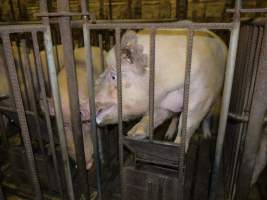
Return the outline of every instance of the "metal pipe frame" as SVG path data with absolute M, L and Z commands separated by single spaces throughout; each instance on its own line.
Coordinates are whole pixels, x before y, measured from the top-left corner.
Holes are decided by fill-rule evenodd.
M 68 86 L 70 107 L 71 119 L 72 130 L 74 139 L 76 156 L 76 161 L 78 170 L 78 174 L 80 185 L 80 187 L 76 189 L 78 190 L 76 193 L 78 199 L 83 199 L 89 200 L 90 196 L 89 190 L 88 175 L 86 168 L 85 156 L 84 147 L 82 126 L 80 112 L 80 108 L 78 88 L 77 77 L 75 66 L 74 53 L 72 39 L 72 33 L 70 23 L 70 16 L 63 16 L 59 18 L 59 27 L 61 35 L 61 40 L 63 47 L 64 67 L 66 68 L 67 76 L 67 82 Z M 69 0 L 58 0 L 57 3 L 58 7 L 58 11 L 69 12 Z
M 15 103 L 18 114 L 22 136 L 25 148 L 26 156 L 28 161 L 29 167 L 29 169 L 31 173 L 32 182 L 36 197 L 37 200 L 43 200 L 40 185 L 37 174 L 31 142 L 29 131 L 26 118 L 21 94 L 15 66 L 14 58 L 12 54 L 12 48 L 10 40 L 10 37 L 8 33 L 3 33 L 1 34 L 4 50 L 4 54 L 6 59 L 8 71 L 10 79 L 15 100 Z
M 45 88 L 44 73 L 42 69 L 41 62 L 41 60 L 39 48 L 37 36 L 37 32 L 32 32 L 33 46 L 34 50 L 34 54 L 36 63 L 38 79 L 40 87 L 40 95 L 43 102 L 44 107 L 44 111 L 46 123 L 50 145 L 51 152 L 52 154 L 52 158 L 56 174 L 56 178 L 60 193 L 61 197 L 62 199 L 63 197 L 63 191 L 60 179 L 58 163 L 58 159 L 56 155 L 55 143 L 54 140 L 50 118 L 49 108 L 48 104 L 46 100 L 47 98 Z
M 66 142 L 64 127 L 63 117 L 61 103 L 61 99 L 59 93 L 59 88 L 57 78 L 57 74 L 53 50 L 51 31 L 49 23 L 49 18 L 47 17 L 43 17 L 42 19 L 43 23 L 46 27 L 46 31 L 44 33 L 44 37 L 45 49 L 47 58 L 48 70 L 54 105 L 56 119 L 57 129 L 59 137 L 61 154 L 64 165 L 64 172 L 67 190 L 67 193 L 69 200 L 75 200 L 74 195 L 73 186 L 70 168 Z M 47 12 L 48 8 L 47 7 L 47 0 L 40 0 L 40 11 Z
M 257 153 L 259 141 L 260 141 L 262 130 L 262 123 L 258 122 L 263 122 L 267 107 L 267 95 L 266 88 L 267 80 L 266 82 L 267 72 L 267 61 L 266 57 L 267 53 L 267 23 L 264 28 L 264 35 L 262 45 L 260 58 L 259 69 L 257 73 L 257 79 L 255 85 L 255 90 L 253 100 L 252 99 L 251 111 L 249 119 L 247 133 L 245 141 L 245 146 L 243 154 L 238 182 L 236 194 L 236 199 L 246 199 L 249 193 L 249 189 L 252 176 L 255 164 L 255 158 Z
M 226 67 L 224 84 L 222 102 L 219 123 L 218 133 L 216 145 L 215 156 L 212 173 L 211 181 L 211 185 L 209 193 L 209 200 L 215 200 L 218 186 L 220 167 L 223 149 L 223 145 L 225 136 L 225 132 L 229 107 L 231 93 L 234 73 L 236 57 L 238 45 L 239 32 L 240 28 L 240 13 L 237 11 L 240 9 L 241 5 L 241 1 L 237 0 L 236 2 L 235 9 L 236 7 L 236 12 L 234 16 L 233 29 L 231 30 L 230 43 Z
M 93 139 L 94 142 L 95 140 L 94 149 L 94 155 L 96 163 L 97 183 L 98 199 L 101 200 L 102 198 L 101 174 L 101 163 L 99 147 L 99 137 L 96 125 L 96 119 L 95 97 L 94 76 L 94 70 L 93 66 L 92 57 L 91 44 L 90 31 L 86 26 L 88 22 L 88 16 L 84 15 L 83 18 L 84 23 L 83 26 L 83 30 L 84 42 L 86 59 L 86 65 L 88 81 L 89 91 L 89 104 L 90 110 L 91 128 L 91 132 Z M 81 8 L 84 14 L 88 11 L 87 5 L 88 5 L 86 0 L 82 0 L 81 3 Z M 102 56 L 103 53 L 102 44 L 100 45 L 101 51 L 101 65 L 103 69 L 104 67 L 104 63 L 102 59 L 103 55 Z M 99 37 L 99 41 L 102 41 L 102 37 Z

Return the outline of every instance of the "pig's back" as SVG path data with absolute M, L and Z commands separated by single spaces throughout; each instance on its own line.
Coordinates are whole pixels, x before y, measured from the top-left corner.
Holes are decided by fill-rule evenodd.
M 185 70 L 186 60 L 187 36 L 187 30 L 183 29 L 176 29 L 168 30 L 157 30 L 155 46 L 156 46 L 155 52 L 156 56 L 155 64 L 156 72 L 156 92 L 163 94 L 165 92 L 174 90 L 183 86 Z M 194 80 L 195 76 L 201 77 L 203 74 L 206 83 L 220 85 L 222 81 L 222 76 L 225 64 L 226 50 L 225 44 L 217 37 L 214 37 L 213 33 L 203 30 L 205 31 L 199 31 L 194 33 L 192 63 L 191 80 Z M 144 51 L 149 57 L 149 44 L 150 40 L 149 35 L 149 31 L 145 30 L 138 33 L 138 43 L 144 45 Z

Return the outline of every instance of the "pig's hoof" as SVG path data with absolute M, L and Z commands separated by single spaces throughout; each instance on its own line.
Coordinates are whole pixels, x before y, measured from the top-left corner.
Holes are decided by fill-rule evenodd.
M 174 143 L 179 144 L 180 144 L 182 140 L 181 136 L 177 136 L 174 142 Z
M 139 126 L 138 124 L 134 126 L 127 134 L 128 136 L 133 137 L 137 139 L 144 139 L 146 136 L 146 128 L 144 126 L 140 125 Z

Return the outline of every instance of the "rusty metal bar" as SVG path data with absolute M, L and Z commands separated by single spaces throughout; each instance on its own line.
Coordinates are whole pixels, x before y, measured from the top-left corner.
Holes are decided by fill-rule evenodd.
M 100 55 L 101 68 L 101 72 L 104 71 L 105 68 L 104 63 L 104 58 L 103 43 L 103 39 L 102 34 L 99 34 L 99 39 L 98 37 L 99 41 Z
M 67 187 L 68 196 L 70 200 L 75 200 L 74 195 L 72 181 L 71 173 L 69 163 L 69 159 L 68 157 L 66 141 L 64 129 L 64 125 L 61 105 L 61 101 L 59 93 L 59 88 L 57 79 L 57 75 L 54 57 L 53 51 L 52 40 L 50 29 L 49 25 L 46 32 L 44 32 L 44 36 L 45 46 L 47 57 L 49 75 L 54 105 L 56 120 L 58 133 L 59 137 L 61 152 L 62 157 L 64 165 L 64 171 Z
M 99 141 L 100 137 L 99 137 L 96 125 L 96 118 L 95 97 L 94 76 L 94 71 L 92 59 L 91 40 L 90 34 L 90 30 L 87 29 L 88 17 L 86 15 L 82 17 L 84 21 L 83 28 L 84 43 L 85 49 L 85 56 L 87 73 L 89 90 L 89 103 L 90 109 L 91 129 L 91 133 L 93 138 L 94 144 L 94 148 L 96 164 L 97 187 L 98 194 L 97 195 L 99 200 L 103 199 L 102 198 L 101 174 L 101 163 L 99 147 Z M 82 0 L 81 3 L 81 8 L 84 13 L 88 10 L 86 0 Z M 102 37 L 99 37 L 100 46 L 101 44 L 102 46 Z M 101 51 L 103 50 L 101 46 Z M 97 59 L 99 58 L 95 58 L 93 59 Z
M 194 31 L 190 29 L 189 30 L 187 41 L 187 45 L 186 64 L 185 74 L 184 87 L 183 103 L 182 120 L 182 126 L 181 145 L 179 157 L 179 173 L 178 175 L 180 186 L 178 189 L 178 196 L 182 199 L 183 199 L 184 193 L 184 188 L 185 168 L 185 147 L 186 139 L 187 127 L 188 109 L 189 103 L 190 83 L 190 79 L 191 69 L 192 59 L 193 41 Z
M 29 25 L 8 25 L 0 26 L 0 32 L 11 33 L 22 33 L 34 31 L 44 31 L 46 27 L 44 25 L 38 24 L 31 24 Z
M 29 56 L 29 52 L 27 51 L 26 42 L 27 41 L 23 40 L 21 41 L 22 57 L 22 67 L 24 68 L 25 78 L 26 87 L 25 90 L 28 90 L 29 96 L 30 107 L 34 114 L 34 119 L 36 124 L 37 130 L 36 128 L 37 136 L 37 137 L 42 154 L 44 154 L 45 153 L 44 146 L 42 139 L 41 132 L 40 121 L 38 115 L 37 104 L 36 97 L 34 93 L 34 90 L 32 76 L 30 70 L 30 64 L 28 54 Z
M 12 53 L 12 47 L 10 42 L 10 38 L 8 34 L 9 33 L 2 33 L 2 39 L 7 66 L 10 79 L 15 100 L 15 103 L 18 114 L 22 136 L 25 148 L 27 160 L 28 160 L 29 168 L 31 174 L 32 182 L 36 197 L 36 199 L 41 200 L 42 200 L 42 195 L 38 178 L 35 164 L 34 159 L 34 157 L 31 145 L 31 141 L 27 124 L 24 108 L 20 91 L 19 84 L 16 72 L 14 59 Z
M 112 20 L 113 16 L 112 5 L 112 0 L 109 0 L 109 20 Z
M 75 66 L 74 53 L 73 48 L 72 33 L 70 23 L 70 16 L 63 16 L 59 18 L 59 27 L 61 35 L 61 40 L 63 47 L 64 67 L 66 68 L 67 76 L 67 81 L 69 93 L 69 97 L 71 118 L 71 125 L 74 139 L 76 156 L 76 161 L 78 169 L 78 174 L 80 185 L 79 189 L 78 187 L 79 192 L 75 192 L 78 194 L 77 199 L 82 199 L 83 198 L 87 200 L 90 196 L 89 189 L 88 176 L 86 168 L 85 156 L 84 147 L 82 127 L 80 112 L 80 108 L 78 88 L 77 77 Z M 69 11 L 69 0 L 58 0 L 58 11 Z
M 44 111 L 47 129 L 50 144 L 50 148 L 52 155 L 53 162 L 56 173 L 56 179 L 59 189 L 61 197 L 63 198 L 63 194 L 62 187 L 60 179 L 58 163 L 58 160 L 56 154 L 55 144 L 53 135 L 51 122 L 50 119 L 49 108 L 48 104 L 46 100 L 47 98 L 45 88 L 44 73 L 42 67 L 40 54 L 37 36 L 37 34 L 36 32 L 32 32 L 33 46 L 34 53 L 36 64 L 38 79 L 40 87 L 40 96 L 44 106 Z
M 236 194 L 237 200 L 246 199 L 249 193 L 250 184 L 255 164 L 255 158 L 257 154 L 258 146 L 261 137 L 262 129 L 262 123 L 263 121 L 267 106 L 267 92 L 266 88 L 267 82 L 267 61 L 266 57 L 267 53 L 267 23 L 264 28 L 264 34 L 261 51 L 259 67 L 257 74 L 257 79 L 255 85 L 254 97 L 253 97 L 251 110 L 249 118 L 247 133 L 245 141 L 245 146 L 241 163 L 241 165 Z
M 267 12 L 267 8 L 242 8 L 238 10 L 240 13 L 265 13 Z M 227 9 L 226 12 L 235 12 L 235 9 Z
M 122 185 L 123 177 L 123 164 L 124 160 L 123 151 L 123 124 L 122 119 L 123 121 L 122 98 L 122 83 L 121 64 L 121 38 L 120 34 L 122 29 L 116 28 L 115 33 L 116 42 L 115 40 L 116 45 L 115 47 L 116 53 L 115 51 L 116 57 L 117 76 L 117 89 L 118 109 L 118 123 L 119 141 L 119 159 L 121 183 Z M 121 188 L 124 186 L 120 185 L 122 186 Z
M 100 19 L 104 19 L 104 0 L 99 0 L 99 13 Z
M 154 29 L 151 30 L 150 41 L 150 55 L 149 78 L 149 130 L 148 128 L 149 138 L 151 140 L 153 140 L 154 124 L 154 101 L 155 83 L 155 38 L 156 30 Z
M 168 23 L 168 22 L 163 24 L 161 23 L 113 23 L 106 23 L 92 24 L 88 25 L 89 30 L 90 29 L 113 29 L 117 28 L 122 29 L 145 29 L 156 28 L 154 29 L 161 28 L 188 28 L 193 30 L 196 29 L 203 29 L 201 28 L 210 29 L 215 29 L 213 30 L 220 29 L 227 29 L 231 30 L 233 27 L 233 23 L 197 23 L 186 21 L 180 21 L 178 22 L 172 22 Z
M 132 17 L 132 0 L 127 0 L 127 8 L 128 18 L 131 19 Z
M 236 3 L 235 7 L 237 11 L 234 16 L 233 28 L 231 32 L 230 41 L 227 60 L 225 76 L 223 92 L 222 103 L 220 115 L 218 133 L 216 145 L 215 156 L 211 180 L 211 184 L 209 196 L 209 200 L 215 200 L 217 191 L 219 175 L 223 146 L 225 135 L 226 126 L 230 100 L 231 93 L 233 80 L 235 66 L 236 56 L 238 46 L 238 42 L 240 26 L 240 14 L 238 11 L 240 9 L 241 5 L 241 1 L 237 0 Z

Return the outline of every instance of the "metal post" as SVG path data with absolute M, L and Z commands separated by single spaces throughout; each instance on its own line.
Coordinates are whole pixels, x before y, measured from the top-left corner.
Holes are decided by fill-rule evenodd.
M 101 200 L 102 198 L 101 176 L 101 162 L 99 152 L 99 139 L 95 121 L 96 117 L 95 98 L 94 76 L 94 71 L 92 59 L 91 45 L 91 41 L 90 32 L 87 26 L 88 22 L 88 16 L 84 14 L 83 19 L 84 20 L 83 27 L 83 31 L 85 50 L 86 54 L 85 52 L 86 57 L 85 58 L 86 62 L 87 74 L 88 78 L 89 94 L 90 118 L 91 120 L 91 133 L 93 138 L 94 144 L 94 150 L 96 163 L 97 183 L 98 199 Z M 81 8 L 83 13 L 87 13 L 88 9 L 86 0 L 82 0 L 81 3 Z M 101 50 L 102 52 L 102 47 Z M 97 59 L 99 58 L 94 58 Z
M 222 103 L 222 107 L 221 108 L 219 124 L 217 140 L 216 146 L 215 155 L 211 180 L 211 185 L 209 197 L 209 200 L 215 200 L 216 198 L 216 193 L 217 191 L 221 160 L 225 135 L 225 132 L 229 107 L 231 93 L 234 73 L 235 66 L 236 56 L 238 45 L 239 34 L 240 26 L 240 13 L 239 9 L 241 8 L 241 4 L 240 0 L 237 0 L 236 2 L 234 18 L 234 25 L 232 30 L 231 31 L 230 44 L 229 48 L 226 68 L 224 84 Z
M 36 195 L 36 199 L 41 200 L 42 200 L 42 195 L 38 178 L 34 159 L 33 151 L 31 145 L 31 141 L 28 127 L 24 108 L 23 104 L 17 76 L 15 66 L 14 58 L 12 54 L 12 47 L 10 42 L 10 38 L 8 33 L 2 33 L 2 39 L 7 66 L 10 79 L 15 100 L 15 103 L 18 114 L 22 136 L 25 148 L 27 160 L 28 160 L 29 168 L 31 175 L 33 187 Z
M 121 190 L 123 186 L 123 184 L 122 186 L 123 180 L 123 164 L 124 160 L 123 155 L 123 132 L 122 113 L 123 115 L 122 106 L 122 85 L 121 66 L 121 38 L 120 36 L 121 30 L 117 28 L 115 31 L 116 44 L 115 48 L 116 52 L 116 57 L 117 75 L 117 91 L 118 109 L 118 123 L 119 141 L 119 158 L 121 183 Z
M 67 72 L 67 80 L 69 93 L 69 97 L 72 129 L 75 145 L 76 159 L 78 170 L 78 175 L 80 183 L 80 188 L 76 188 L 80 191 L 75 193 L 79 194 L 78 195 L 78 199 L 84 198 L 85 199 L 89 199 L 90 196 L 89 191 L 88 174 L 86 168 L 85 156 L 84 147 L 82 127 L 80 112 L 80 108 L 78 88 L 77 77 L 75 66 L 75 62 L 74 57 L 72 34 L 70 22 L 70 16 L 60 16 L 59 19 L 59 27 L 61 35 L 61 41 L 63 46 L 63 50 L 64 66 Z M 69 0 L 58 0 L 58 11 L 67 12 L 69 11 Z
M 42 69 L 40 53 L 38 43 L 37 37 L 37 33 L 36 32 L 32 32 L 33 45 L 35 58 L 36 62 L 37 73 L 40 87 L 40 96 L 44 104 L 44 111 L 47 128 L 50 145 L 50 147 L 52 155 L 53 162 L 56 174 L 56 179 L 58 184 L 61 197 L 63 198 L 63 194 L 62 187 L 60 180 L 59 170 L 57 157 L 56 155 L 55 144 L 53 135 L 51 122 L 50 119 L 49 108 L 48 104 L 46 100 L 47 98 L 45 88 L 44 73 Z
M 190 84 L 191 68 L 192 58 L 193 42 L 193 38 L 194 34 L 193 30 L 189 29 L 189 31 L 187 41 L 187 51 L 185 75 L 184 86 L 183 104 L 182 119 L 182 126 L 181 145 L 181 150 L 179 154 L 179 173 L 178 175 L 180 186 L 178 190 L 178 195 L 179 199 L 183 200 L 184 194 L 184 188 L 185 168 L 185 147 L 187 128 L 188 108 L 189 102 Z
M 66 181 L 67 189 L 68 196 L 70 200 L 75 200 L 74 196 L 72 180 L 70 168 L 69 164 L 69 160 L 67 150 L 66 140 L 65 136 L 63 118 L 61 105 L 61 101 L 59 93 L 59 89 L 57 79 L 57 75 L 55 61 L 53 51 L 52 39 L 50 27 L 49 22 L 49 18 L 47 17 L 42 17 L 42 20 L 45 25 L 47 25 L 47 29 L 44 33 L 45 51 L 46 49 L 47 58 L 48 70 L 53 99 L 56 119 L 58 133 L 59 137 L 61 153 L 64 165 L 64 172 Z M 47 12 L 47 0 L 41 0 L 40 3 L 40 11 L 43 12 Z
M 150 57 L 149 76 L 149 128 L 148 130 L 149 134 L 149 138 L 152 142 L 153 139 L 154 123 L 154 100 L 155 82 L 155 38 L 156 30 L 154 29 L 152 29 L 150 37 Z
M 27 77 L 25 80 L 26 88 L 24 89 L 28 90 L 30 106 L 34 113 L 34 119 L 36 124 L 37 130 L 36 129 L 37 135 L 37 137 L 42 154 L 46 153 L 45 152 L 44 149 L 44 145 L 42 139 L 41 132 L 40 121 L 38 115 L 36 97 L 34 91 L 33 82 L 30 70 L 30 64 L 28 54 L 29 56 L 29 52 L 27 52 L 26 41 L 24 40 L 23 39 L 21 43 L 22 55 L 22 66 L 24 70 L 23 70 L 25 74 L 25 77 Z
M 257 77 L 255 85 L 255 89 L 251 107 L 251 112 L 249 118 L 247 133 L 245 141 L 245 146 L 242 158 L 236 194 L 236 199 L 241 200 L 246 199 L 249 193 L 250 184 L 255 164 L 255 157 L 256 159 L 259 144 L 262 133 L 262 128 L 263 122 L 267 107 L 267 92 L 266 88 L 267 82 L 267 61 L 266 57 L 267 53 L 267 24 L 265 24 L 261 51 L 260 55 L 260 59 L 259 68 L 257 73 Z

